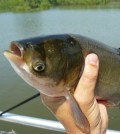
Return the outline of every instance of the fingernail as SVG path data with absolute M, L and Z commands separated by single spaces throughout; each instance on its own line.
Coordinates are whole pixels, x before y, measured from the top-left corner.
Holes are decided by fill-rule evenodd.
M 98 58 L 96 54 L 89 54 L 87 58 L 88 65 L 89 64 L 94 65 L 98 65 Z

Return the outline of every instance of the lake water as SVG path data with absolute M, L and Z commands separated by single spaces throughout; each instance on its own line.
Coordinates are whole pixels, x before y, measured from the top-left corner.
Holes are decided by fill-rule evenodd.
M 47 11 L 27 13 L 0 13 L 0 111 L 4 110 L 38 92 L 33 89 L 24 82 L 13 70 L 8 62 L 2 54 L 4 50 L 8 48 L 9 44 L 12 40 L 16 40 L 25 38 L 29 37 L 38 36 L 46 34 L 72 33 L 77 34 L 81 34 L 101 41 L 111 46 L 116 48 L 120 47 L 120 9 L 64 9 L 52 9 Z M 53 115 L 42 105 L 41 100 L 38 98 L 12 111 L 14 113 L 48 119 L 55 119 Z M 61 134 L 58 132 L 56 132 L 35 128 L 21 125 L 0 121 L 0 131 L 6 131 L 10 132 L 11 130 L 15 130 L 17 134 L 41 134 L 45 133 L 54 134 Z M 109 128 L 112 129 L 120 130 L 120 110 L 109 110 Z

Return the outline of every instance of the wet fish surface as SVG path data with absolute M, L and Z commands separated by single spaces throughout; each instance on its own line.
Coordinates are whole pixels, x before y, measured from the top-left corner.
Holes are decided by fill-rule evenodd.
M 97 100 L 105 102 L 106 105 L 112 107 L 120 107 L 120 49 L 113 48 L 106 45 L 98 41 L 80 35 L 70 34 L 62 34 L 60 35 L 51 35 L 32 38 L 16 41 L 11 42 L 10 49 L 4 52 L 4 54 L 9 61 L 16 72 L 31 86 L 39 90 L 41 94 L 52 97 L 58 97 L 63 96 L 69 101 L 73 113 L 73 117 L 76 123 L 76 125 L 80 127 L 84 132 L 89 133 L 89 123 L 78 105 L 71 92 L 74 91 L 81 76 L 84 68 L 85 57 L 90 53 L 94 53 L 98 55 L 100 64 L 99 70 L 99 74 L 97 82 L 95 91 L 95 95 Z

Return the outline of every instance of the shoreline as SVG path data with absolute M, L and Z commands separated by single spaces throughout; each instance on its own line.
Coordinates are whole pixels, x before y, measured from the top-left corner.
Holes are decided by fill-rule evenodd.
M 18 7 L 14 6 L 16 7 L 12 6 L 14 7 L 4 8 L 5 9 L 1 8 L 1 4 L 0 6 L 0 13 L 9 12 L 16 12 L 14 13 L 20 12 L 24 12 L 22 13 L 27 12 L 36 12 L 48 10 L 53 9 L 114 9 L 112 8 L 120 9 L 120 2 L 110 2 L 106 4 L 95 4 L 91 5 L 90 3 L 90 5 L 86 4 L 76 5 L 63 5 L 55 6 L 49 5 L 44 7 L 34 8 L 27 7 L 17 6 Z
M 85 10 L 90 9 L 94 9 L 92 10 L 97 9 L 104 9 L 102 10 L 107 9 L 120 9 L 120 5 L 115 6 L 117 5 L 113 6 L 114 5 L 105 5 L 107 6 L 100 5 L 96 5 L 98 6 L 94 5 L 92 6 L 61 6 L 53 7 L 46 9 L 40 9 L 30 10 L 32 9 L 26 10 L 13 10 L 15 9 L 11 10 L 1 10 L 0 8 L 0 13 L 4 13 L 11 12 L 16 13 L 20 13 L 35 12 L 40 12 L 48 10 L 57 9 L 63 10 L 61 9 L 65 10 L 63 9 L 73 10 L 77 10 L 80 9 L 80 10 L 84 9 L 82 10 L 87 9 Z

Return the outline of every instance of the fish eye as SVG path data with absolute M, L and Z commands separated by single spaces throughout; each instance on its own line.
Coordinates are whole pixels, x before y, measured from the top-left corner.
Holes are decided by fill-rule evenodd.
M 37 65 L 33 67 L 35 71 L 40 72 L 44 71 L 45 69 L 45 64 L 43 63 L 38 63 Z

